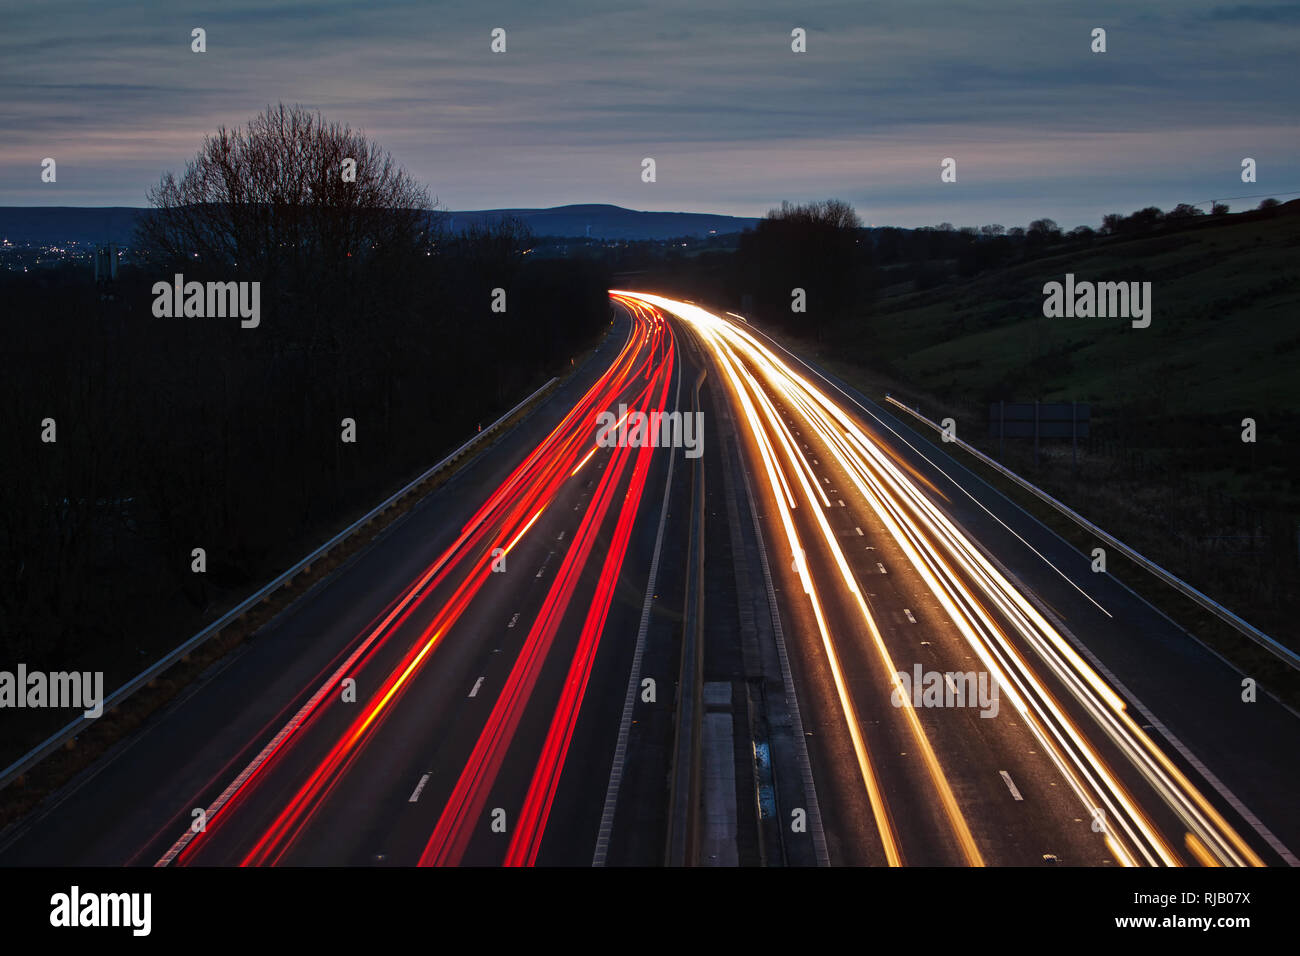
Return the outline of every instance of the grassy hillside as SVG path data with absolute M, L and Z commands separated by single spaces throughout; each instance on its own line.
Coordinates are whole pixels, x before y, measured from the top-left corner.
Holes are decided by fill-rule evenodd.
M 1184 469 L 1239 497 L 1283 511 L 1300 512 L 1300 470 L 1292 434 L 1300 423 L 1300 217 L 1290 203 L 1275 216 L 1196 220 L 1187 229 L 1144 238 L 1109 238 L 960 282 L 877 301 L 868 313 L 839 326 L 831 336 L 838 353 L 965 413 L 968 426 L 984 428 L 990 400 L 1091 402 L 1098 434 L 1140 449 L 1165 466 Z M 1150 328 L 1134 329 L 1123 319 L 1042 317 L 1043 285 L 1071 271 L 1078 281 L 1151 281 L 1154 306 Z M 1258 423 L 1257 446 L 1241 443 L 1241 420 L 1248 416 Z

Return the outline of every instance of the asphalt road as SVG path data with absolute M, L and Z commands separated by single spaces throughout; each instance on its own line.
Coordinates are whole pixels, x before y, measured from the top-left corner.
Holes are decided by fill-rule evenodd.
M 0 837 L 0 865 L 976 865 L 1293 864 L 1300 718 L 1268 696 L 1242 704 L 1239 673 L 984 482 L 938 444 L 739 322 L 656 297 L 616 293 L 617 320 L 595 355 L 531 414 L 82 775 Z M 699 450 L 599 442 L 598 424 L 649 410 L 701 415 Z

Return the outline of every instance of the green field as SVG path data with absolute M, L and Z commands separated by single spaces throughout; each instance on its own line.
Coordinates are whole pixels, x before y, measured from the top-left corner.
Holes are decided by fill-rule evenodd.
M 879 299 L 833 332 L 829 339 L 839 356 L 878 372 L 920 395 L 964 411 L 982 428 L 990 400 L 1091 402 L 1098 432 L 1142 449 L 1167 465 L 1190 470 L 1216 486 L 1259 505 L 1300 513 L 1300 457 L 1290 436 L 1300 420 L 1300 220 L 1291 203 L 1272 218 L 1198 219 L 1181 231 L 1138 238 L 1102 238 L 1085 247 L 1049 249 L 1045 256 L 963 281 L 954 279 L 934 289 Z M 1151 281 L 1153 304 L 1151 327 L 1135 330 L 1126 319 L 1043 317 L 1043 285 L 1072 272 L 1079 281 Z M 1257 447 L 1241 443 L 1241 420 L 1250 416 L 1258 423 Z

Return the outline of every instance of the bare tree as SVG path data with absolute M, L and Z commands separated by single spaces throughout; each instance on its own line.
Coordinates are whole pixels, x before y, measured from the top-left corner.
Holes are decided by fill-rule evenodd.
M 286 273 L 297 279 L 324 265 L 335 266 L 348 257 L 365 257 L 376 251 L 411 251 L 423 240 L 430 225 L 428 190 L 416 183 L 385 150 L 348 126 L 330 123 L 298 106 L 278 105 L 254 117 L 244 129 L 222 129 L 207 138 L 180 178 L 169 172 L 147 193 L 152 212 L 141 219 L 139 243 L 173 261 L 194 261 L 263 276 Z
M 840 229 L 854 229 L 861 228 L 861 220 L 852 206 L 843 200 L 829 199 L 820 202 L 816 201 L 805 204 L 793 204 L 785 200 L 779 209 L 770 210 L 767 217 L 768 220 L 823 226 Z
M 1049 217 L 1032 221 L 1028 226 L 1027 235 L 1031 240 L 1045 241 L 1060 237 L 1061 230 L 1058 224 Z

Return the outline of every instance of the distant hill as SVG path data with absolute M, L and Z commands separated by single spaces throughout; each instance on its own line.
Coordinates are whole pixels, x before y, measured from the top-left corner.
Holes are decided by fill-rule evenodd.
M 457 231 L 507 215 L 517 216 L 525 220 L 537 236 L 591 237 L 605 239 L 666 239 L 683 236 L 704 237 L 711 233 L 722 234 L 740 232 L 755 225 L 758 219 L 701 213 L 639 211 L 608 204 L 582 204 L 549 208 L 454 211 L 442 213 L 450 229 Z M 14 207 L 0 207 L 0 238 L 16 242 L 129 242 L 137 217 L 145 210 L 135 207 Z
M 138 217 L 144 210 L 136 207 L 81 207 L 58 206 L 54 207 L 0 207 L 0 238 L 16 242 L 54 243 L 75 241 L 79 242 L 128 241 Z
M 754 218 L 699 213 L 638 211 L 607 204 L 581 204 L 539 209 L 505 209 L 450 212 L 446 214 L 452 231 L 459 231 L 470 225 L 490 221 L 505 215 L 517 216 L 525 220 L 537 236 L 591 237 L 605 239 L 666 239 L 685 236 L 704 237 L 711 233 L 722 234 L 741 232 L 755 226 L 759 220 Z

